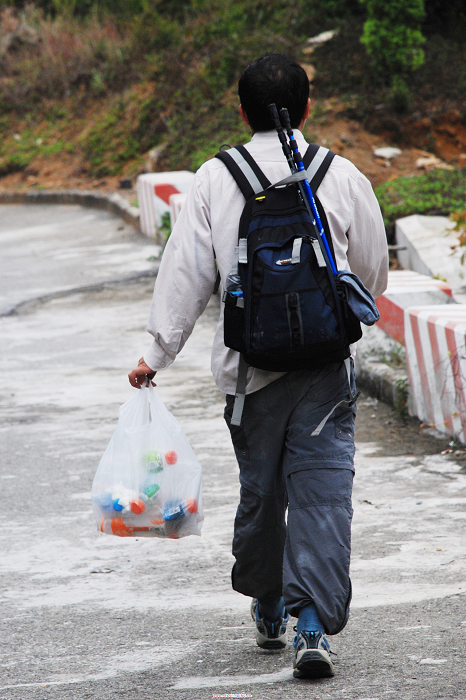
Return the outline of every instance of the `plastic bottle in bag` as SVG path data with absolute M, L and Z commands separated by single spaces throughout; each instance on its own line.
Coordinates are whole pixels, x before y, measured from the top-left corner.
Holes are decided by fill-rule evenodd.
M 243 292 L 241 280 L 237 272 L 231 271 L 227 277 L 226 282 L 226 291 L 233 296 L 239 297 L 243 297 Z

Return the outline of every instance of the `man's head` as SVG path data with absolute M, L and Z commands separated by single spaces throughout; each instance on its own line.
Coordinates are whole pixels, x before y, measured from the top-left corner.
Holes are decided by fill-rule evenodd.
M 274 129 L 274 124 L 268 112 L 268 105 L 274 102 L 279 110 L 284 107 L 288 109 L 292 128 L 298 128 L 306 112 L 309 96 L 309 80 L 303 68 L 291 58 L 281 54 L 268 54 L 252 62 L 245 70 L 239 81 L 238 91 L 242 108 L 253 131 L 268 131 Z

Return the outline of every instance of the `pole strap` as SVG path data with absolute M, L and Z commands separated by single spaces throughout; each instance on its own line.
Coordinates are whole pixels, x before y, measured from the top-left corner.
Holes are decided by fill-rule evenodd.
M 271 185 L 266 189 L 270 189 L 291 184 L 301 181 L 307 178 L 307 174 L 305 170 L 296 172 L 277 182 Z
M 231 421 L 231 425 L 238 426 L 242 423 L 241 422 L 244 405 L 246 390 L 246 385 L 248 366 L 244 359 L 242 354 L 240 354 L 238 369 L 238 373 L 235 397 Z

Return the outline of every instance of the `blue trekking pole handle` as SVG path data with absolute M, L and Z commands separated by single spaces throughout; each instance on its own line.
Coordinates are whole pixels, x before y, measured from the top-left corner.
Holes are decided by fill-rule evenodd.
M 310 185 L 309 181 L 306 177 L 302 182 L 305 194 L 315 220 L 317 229 L 328 257 L 333 274 L 337 276 L 338 272 L 334 261 L 320 217 Z M 294 155 L 294 161 L 299 172 L 305 171 L 305 169 L 299 149 L 292 130 L 288 111 L 285 107 L 280 110 L 280 118 L 287 132 L 291 149 Z

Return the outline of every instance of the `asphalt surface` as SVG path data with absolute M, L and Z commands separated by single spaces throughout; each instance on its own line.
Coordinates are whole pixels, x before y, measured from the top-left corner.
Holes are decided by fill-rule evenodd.
M 139 235 L 137 242 L 132 227 L 105 211 L 90 209 L 77 205 L 27 205 L 0 205 L 0 225 L 2 268 L 0 279 L 0 317 L 28 300 L 66 293 L 73 289 L 95 288 L 112 281 L 150 275 L 154 270 L 154 264 L 150 258 L 160 254 L 160 247 Z
M 0 318 L 0 473 L 1 603 L 0 700 L 108 698 L 166 699 L 200 699 L 238 694 L 259 700 L 316 698 L 436 700 L 440 698 L 465 700 L 466 565 L 465 530 L 466 477 L 464 450 L 456 445 L 452 454 L 441 454 L 447 445 L 421 433 L 415 421 L 403 421 L 392 409 L 363 394 L 359 402 L 354 510 L 352 576 L 355 595 L 347 629 L 330 641 L 337 655 L 335 678 L 304 682 L 292 679 L 292 644 L 283 652 L 264 652 L 255 645 L 248 599 L 230 590 L 232 525 L 238 498 L 237 468 L 223 417 L 223 398 L 211 379 L 209 349 L 219 311 L 218 299 L 213 298 L 177 362 L 157 377 L 159 395 L 181 423 L 204 469 L 204 523 L 202 536 L 176 540 L 122 539 L 97 533 L 89 496 L 96 467 L 116 424 L 119 406 L 133 394 L 126 377 L 150 341 L 145 330 L 153 284 L 148 279 L 117 284 L 131 275 L 156 271 L 148 242 L 106 212 L 87 212 L 78 207 L 4 207 L 0 207 L 0 272 L 4 308 L 18 308 L 17 313 Z M 66 257 L 44 258 L 34 242 L 43 236 L 30 233 L 39 219 L 50 250 L 61 247 L 75 221 L 77 234 L 86 215 L 91 214 L 94 268 L 106 271 L 99 277 L 89 271 L 89 255 L 79 250 L 70 268 Z M 106 246 L 128 244 L 138 264 L 129 271 L 124 264 L 125 251 L 113 261 Z M 4 274 L 15 270 L 21 256 L 23 276 Z M 34 303 L 34 294 L 47 299 Z

